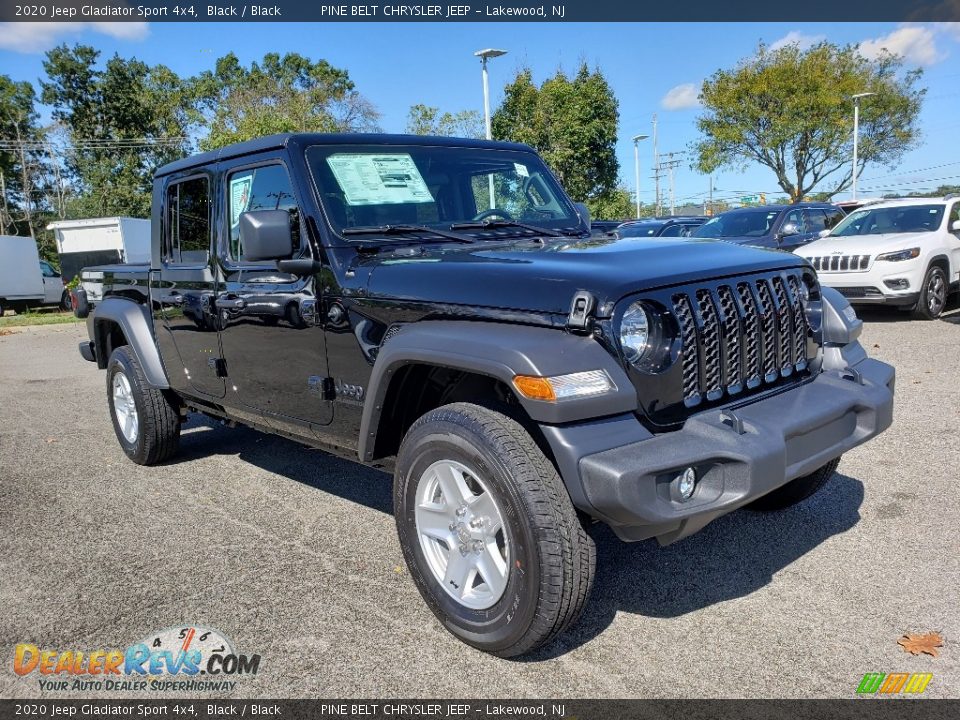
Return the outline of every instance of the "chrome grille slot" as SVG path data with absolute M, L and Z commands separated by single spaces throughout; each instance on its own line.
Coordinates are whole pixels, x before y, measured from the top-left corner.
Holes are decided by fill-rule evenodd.
M 724 357 L 725 377 L 724 382 L 728 393 L 735 394 L 742 390 L 743 384 L 741 355 L 742 349 L 741 315 L 732 290 L 729 286 L 724 285 L 717 288 L 717 294 L 722 315 L 722 324 L 724 335 Z
M 702 325 L 700 335 L 700 347 L 703 359 L 703 387 L 708 400 L 715 400 L 722 396 L 721 336 L 718 316 L 709 290 L 700 290 L 696 292 L 697 307 Z
M 673 309 L 680 328 L 682 346 L 690 350 L 683 353 L 682 366 L 682 379 L 684 402 L 688 405 L 696 405 L 701 401 L 700 382 L 699 355 L 695 322 L 689 299 L 686 295 L 676 295 L 673 299 Z
M 825 272 L 864 271 L 869 267 L 870 255 L 830 255 L 828 256 L 817 256 L 805 258 L 813 265 L 815 270 Z

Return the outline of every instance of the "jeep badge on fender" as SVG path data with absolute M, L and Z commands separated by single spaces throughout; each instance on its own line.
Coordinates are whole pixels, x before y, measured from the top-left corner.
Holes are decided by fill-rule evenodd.
M 131 461 L 159 464 L 176 454 L 181 424 L 191 412 L 246 425 L 394 469 L 394 508 L 399 539 L 413 582 L 444 627 L 468 644 L 505 658 L 527 653 L 552 639 L 579 618 L 591 591 L 596 549 L 585 525 L 604 521 L 622 540 L 674 543 L 734 509 L 778 510 L 802 501 L 828 482 L 843 453 L 884 431 L 892 421 L 894 368 L 868 357 L 858 340 L 862 324 L 840 293 L 820 285 L 813 266 L 796 255 L 721 242 L 591 236 L 587 211 L 570 200 L 538 155 L 528 146 L 501 142 L 385 135 L 290 134 L 267 137 L 170 163 L 155 172 L 151 263 L 102 267 L 102 298 L 92 304 L 81 354 L 105 370 L 109 410 L 119 443 Z

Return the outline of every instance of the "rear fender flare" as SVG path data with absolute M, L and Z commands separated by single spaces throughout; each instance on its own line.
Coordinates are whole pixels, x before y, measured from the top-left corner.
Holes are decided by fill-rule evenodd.
M 157 389 L 169 389 L 169 384 L 158 350 L 152 328 L 152 318 L 147 307 L 129 300 L 117 297 L 108 297 L 96 305 L 93 315 L 94 341 L 99 366 L 104 369 L 107 363 L 106 348 L 107 329 L 112 322 L 118 325 L 122 331 L 130 347 L 140 364 L 149 385 Z

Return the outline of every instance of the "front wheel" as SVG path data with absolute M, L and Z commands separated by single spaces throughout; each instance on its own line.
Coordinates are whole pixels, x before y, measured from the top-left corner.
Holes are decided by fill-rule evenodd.
M 529 434 L 517 422 L 497 412 L 472 404 L 456 403 L 433 410 L 416 421 L 405 436 L 398 455 L 394 485 L 394 505 L 400 544 L 413 580 L 431 610 L 452 634 L 474 647 L 504 658 L 524 654 L 550 641 L 580 616 L 591 588 L 595 565 L 595 546 L 587 534 L 556 471 Z
M 766 512 L 783 510 L 797 504 L 811 496 L 821 489 L 834 474 L 840 462 L 840 458 L 831 461 L 808 475 L 797 478 L 756 500 L 746 507 L 751 510 Z
M 932 320 L 939 318 L 946 305 L 948 289 L 948 284 L 945 272 L 940 266 L 932 265 L 925 275 L 918 303 L 915 309 L 915 314 L 919 319 Z
M 178 448 L 180 433 L 180 419 L 177 405 L 169 392 L 149 387 L 138 360 L 128 346 L 121 346 L 114 350 L 108 362 L 106 378 L 107 382 L 108 403 L 115 433 L 126 455 L 137 464 L 151 465 L 164 461 L 173 455 Z
M 72 296 L 69 290 L 65 289 L 62 295 L 60 303 L 60 308 L 61 310 L 69 312 L 73 311 L 73 303 Z

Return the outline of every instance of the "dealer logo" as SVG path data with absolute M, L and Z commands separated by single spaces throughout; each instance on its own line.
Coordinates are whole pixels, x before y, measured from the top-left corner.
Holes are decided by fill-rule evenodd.
M 13 669 L 18 676 L 40 675 L 40 690 L 231 690 L 235 684 L 233 677 L 258 674 L 261 656 L 238 653 L 232 641 L 219 630 L 196 625 L 172 627 L 151 633 L 125 649 L 70 650 L 44 649 L 29 643 L 20 643 L 15 647 Z

